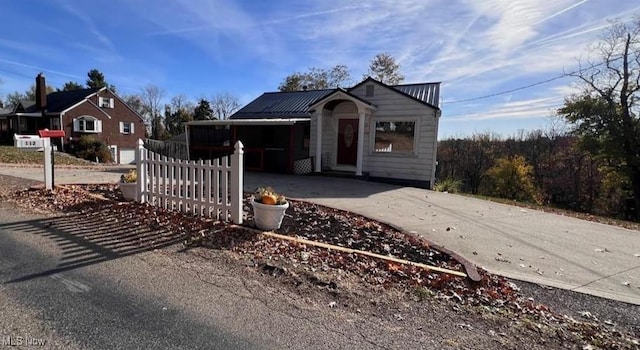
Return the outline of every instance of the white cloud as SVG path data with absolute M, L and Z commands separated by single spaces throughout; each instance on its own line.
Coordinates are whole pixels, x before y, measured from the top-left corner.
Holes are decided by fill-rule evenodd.
M 511 101 L 495 105 L 478 111 L 451 116 L 443 113 L 443 118 L 450 122 L 461 122 L 491 120 L 512 120 L 521 119 L 544 118 L 548 117 L 553 114 L 555 110 L 562 106 L 563 100 L 563 96 L 553 96 L 555 97 L 538 98 L 534 99 Z
M 101 32 L 98 27 L 91 18 L 90 13 L 84 13 L 80 11 L 78 6 L 72 5 L 67 2 L 59 1 L 60 7 L 70 14 L 75 17 L 75 19 L 85 24 L 87 30 L 93 35 L 96 40 L 100 42 L 100 47 L 107 47 L 111 51 L 115 51 L 115 47 L 110 38 L 106 35 Z

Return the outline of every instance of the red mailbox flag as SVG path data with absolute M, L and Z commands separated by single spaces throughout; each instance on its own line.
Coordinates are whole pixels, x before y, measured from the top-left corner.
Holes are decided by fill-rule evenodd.
M 60 138 L 65 137 L 65 133 L 64 130 L 54 130 L 44 129 L 38 131 L 40 137 L 45 138 L 45 137 L 50 138 Z

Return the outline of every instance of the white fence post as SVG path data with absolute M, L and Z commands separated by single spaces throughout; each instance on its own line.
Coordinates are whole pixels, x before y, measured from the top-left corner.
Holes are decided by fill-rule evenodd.
M 160 155 L 145 148 L 143 140 L 139 140 L 136 152 L 136 166 L 138 176 L 137 197 L 139 202 L 147 202 L 153 205 L 171 210 L 176 210 L 200 216 L 205 216 L 225 221 L 229 220 L 237 224 L 243 224 L 243 180 L 244 172 L 243 161 L 244 145 L 240 142 L 235 143 L 235 151 L 232 155 L 214 160 L 201 161 L 191 161 L 169 158 Z
M 144 147 L 144 143 L 142 139 L 138 139 L 137 147 L 135 155 L 135 159 L 137 176 L 136 197 L 136 201 L 142 203 L 146 202 L 146 188 L 147 180 L 146 167 L 144 163 L 146 151 Z
M 241 141 L 237 141 L 235 145 L 235 151 L 231 157 L 231 207 L 231 221 L 236 224 L 242 224 L 243 220 L 243 177 L 244 173 L 243 164 L 243 149 L 244 147 Z
M 52 156 L 50 138 L 47 137 L 42 139 L 43 145 L 44 151 L 43 149 L 44 157 L 44 166 L 45 188 L 48 190 L 52 190 L 53 186 L 53 171 Z

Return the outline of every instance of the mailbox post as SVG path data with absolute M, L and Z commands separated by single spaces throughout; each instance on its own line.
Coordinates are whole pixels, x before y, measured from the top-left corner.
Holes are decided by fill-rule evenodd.
M 38 131 L 39 135 L 43 140 L 44 150 L 44 164 L 45 188 L 49 190 L 53 189 L 54 185 L 54 163 L 55 163 L 53 147 L 52 148 L 50 138 L 64 138 L 65 134 L 64 130 L 54 130 L 44 129 Z

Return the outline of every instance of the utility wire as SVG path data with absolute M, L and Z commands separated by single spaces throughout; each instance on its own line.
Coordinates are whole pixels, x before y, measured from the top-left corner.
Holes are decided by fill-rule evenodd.
M 622 57 L 618 57 L 605 62 L 598 63 L 590 66 L 586 68 L 579 69 L 575 71 L 554 77 L 546 80 L 540 81 L 524 86 L 491 94 L 481 96 L 467 99 L 457 100 L 446 102 L 443 101 L 442 104 L 452 104 L 475 101 L 489 98 L 497 96 L 503 95 L 541 85 L 560 79 L 568 77 L 594 68 L 602 65 L 616 61 L 622 59 Z
M 479 100 L 489 98 L 506 94 L 526 89 L 536 86 L 544 84 L 563 78 L 567 77 L 569 75 L 561 75 L 563 76 L 558 76 L 549 79 L 524 86 L 491 94 L 467 99 L 451 101 L 447 102 L 443 102 L 443 104 L 451 104 L 467 102 Z

